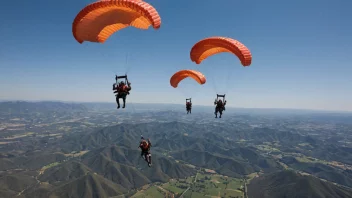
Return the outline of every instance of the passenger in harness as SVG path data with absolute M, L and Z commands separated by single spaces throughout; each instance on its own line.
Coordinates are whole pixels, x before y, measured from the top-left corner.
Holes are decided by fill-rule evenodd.
M 128 94 L 129 96 L 131 89 L 131 83 L 127 81 L 127 76 L 116 76 L 115 79 L 116 79 L 116 83 L 113 84 L 113 90 L 116 95 L 116 102 L 118 106 L 117 105 L 118 110 L 120 108 L 120 104 L 119 99 L 122 98 L 123 100 L 123 107 L 121 108 L 125 108 L 126 98 Z M 125 78 L 127 82 L 127 86 L 122 80 L 118 85 L 117 80 L 120 78 Z
M 187 99 L 186 100 L 186 108 L 187 114 L 191 114 L 192 106 L 191 98 Z
M 147 162 L 149 167 L 151 167 L 152 163 L 150 149 L 152 145 L 149 138 L 147 141 L 142 137 L 141 136 L 141 140 L 138 148 L 141 148 L 141 155 L 146 161 Z
M 225 111 L 225 106 L 227 101 L 224 98 L 224 102 L 220 99 L 216 98 L 214 102 L 214 105 L 216 105 L 215 109 L 215 113 L 213 113 L 217 116 L 215 117 L 216 119 L 219 112 L 220 114 L 219 119 L 220 117 L 221 119 L 223 111 Z M 225 96 L 221 96 L 220 94 L 220 97 L 224 97 Z M 219 97 L 219 95 L 217 96 Z

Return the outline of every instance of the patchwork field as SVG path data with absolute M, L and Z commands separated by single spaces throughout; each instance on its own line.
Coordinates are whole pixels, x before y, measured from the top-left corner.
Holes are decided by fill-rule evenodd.
M 240 198 L 244 197 L 243 190 L 243 180 L 220 175 L 203 173 L 198 173 L 197 175 L 184 179 L 172 179 L 168 182 L 163 184 L 156 184 L 148 186 L 148 188 L 141 190 L 131 197 L 137 198 L 141 198 L 143 197 L 147 198 L 156 197 L 154 198 L 163 197 L 180 197 L 181 195 L 185 198 L 189 198 L 218 197 L 226 197 L 228 198 L 233 197 Z

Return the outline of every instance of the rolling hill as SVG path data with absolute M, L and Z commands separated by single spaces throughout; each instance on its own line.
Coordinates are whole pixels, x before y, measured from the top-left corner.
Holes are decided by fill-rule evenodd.
M 253 198 L 277 198 L 288 197 L 311 198 L 325 198 L 329 197 L 340 198 L 348 198 L 352 197 L 352 191 L 336 186 L 331 183 L 325 182 L 313 177 L 309 176 L 303 176 L 292 171 L 281 171 L 277 172 L 253 179 L 248 186 L 248 197 Z
M 179 195 L 189 187 L 194 189 L 191 194 L 197 191 L 205 193 L 201 188 L 206 180 L 202 178 L 195 184 L 200 171 L 208 178 L 224 178 L 221 182 L 209 180 L 207 184 L 216 186 L 217 190 L 229 184 L 225 178 L 230 177 L 237 183 L 236 187 L 232 186 L 227 192 L 233 191 L 242 195 L 242 178 L 250 178 L 257 176 L 248 186 L 249 197 L 351 197 L 351 191 L 347 188 L 332 184 L 334 182 L 347 186 L 352 186 L 351 171 L 318 163 L 308 163 L 296 160 L 297 155 L 303 159 L 307 156 L 317 157 L 319 161 L 332 160 L 350 163 L 352 158 L 352 151 L 345 139 L 344 146 L 337 142 L 348 135 L 342 135 L 338 138 L 333 136 L 325 141 L 324 135 L 317 132 L 311 133 L 313 129 L 312 124 L 305 124 L 306 120 L 296 121 L 297 116 L 291 116 L 283 121 L 276 121 L 274 117 L 259 117 L 258 114 L 226 116 L 221 120 L 198 113 L 187 117 L 179 112 L 168 110 L 166 106 L 160 107 L 162 111 L 156 109 L 158 105 L 153 106 L 153 111 L 146 110 L 133 114 L 127 111 L 121 114 L 98 111 L 100 105 L 74 104 L 51 102 L 6 102 L 0 104 L 1 122 L 6 121 L 1 135 L 0 154 L 0 197 L 36 197 L 40 198 L 55 197 L 127 197 L 147 186 L 153 186 L 155 190 L 164 191 L 156 186 L 162 187 L 166 183 L 184 186 L 178 190 Z M 148 167 L 137 149 L 141 134 L 152 140 L 152 168 Z M 284 167 L 309 173 L 314 176 L 303 176 L 294 172 L 281 171 Z M 349 131 L 349 127 L 335 129 L 339 133 L 343 134 L 342 130 Z M 318 122 L 329 120 L 325 117 L 311 120 Z M 302 129 L 296 128 L 296 123 L 303 123 Z M 211 169 L 217 172 L 210 174 L 206 169 Z M 326 179 L 331 182 L 323 181 L 315 177 Z M 106 105 L 107 110 L 114 105 Z M 212 196 L 219 195 L 215 191 Z M 311 119 L 308 114 L 305 119 Z M 328 124 L 328 129 L 333 127 Z M 30 133 L 37 130 L 36 134 Z

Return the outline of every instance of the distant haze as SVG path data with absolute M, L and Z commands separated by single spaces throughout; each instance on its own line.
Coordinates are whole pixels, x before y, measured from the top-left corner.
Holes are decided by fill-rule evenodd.
M 0 100 L 0 102 L 34 102 L 32 103 L 41 102 L 55 102 L 83 104 L 83 105 L 99 110 L 103 110 L 120 111 L 136 113 L 141 113 L 145 111 L 168 111 L 185 112 L 185 104 L 156 103 L 139 103 L 127 102 L 125 109 L 116 110 L 116 103 L 112 102 L 87 102 L 65 101 L 52 101 L 34 100 L 30 101 L 26 100 Z M 352 115 L 351 111 L 328 110 L 306 109 L 282 108 L 248 108 L 228 106 L 224 114 L 235 113 L 243 113 L 266 114 L 303 114 L 336 113 L 340 113 L 345 114 Z M 193 114 L 202 113 L 212 113 L 215 106 L 211 105 L 193 105 Z

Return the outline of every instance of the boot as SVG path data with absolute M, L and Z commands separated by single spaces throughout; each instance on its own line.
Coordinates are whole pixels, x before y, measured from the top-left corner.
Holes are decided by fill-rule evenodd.
M 117 109 L 121 108 L 120 107 L 120 104 L 118 95 L 116 95 L 116 99 Z
M 151 167 L 152 165 L 152 163 L 151 156 L 148 156 L 149 160 L 148 166 Z

